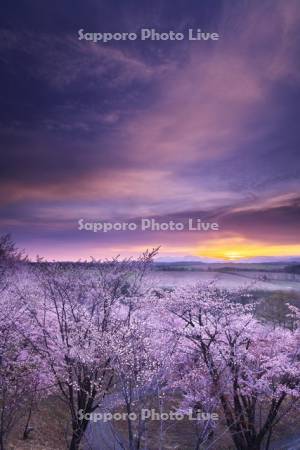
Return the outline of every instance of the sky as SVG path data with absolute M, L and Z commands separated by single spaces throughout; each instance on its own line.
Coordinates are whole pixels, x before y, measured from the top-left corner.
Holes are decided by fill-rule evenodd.
M 160 246 L 160 256 L 184 257 L 188 255 L 233 260 L 266 256 L 300 256 L 299 217 L 300 57 L 300 2 L 296 0 L 169 0 L 163 1 L 127 0 L 59 0 L 12 0 L 2 5 L 0 33 L 1 96 L 0 111 L 1 156 L 0 201 L 0 233 L 10 233 L 17 244 L 33 258 L 37 255 L 50 259 L 69 260 L 110 257 L 115 255 L 134 256 L 149 248 Z M 219 231 L 116 231 L 105 233 L 78 229 L 78 219 L 87 222 L 139 222 L 142 218 L 154 218 L 159 222 L 197 220 L 219 223 Z M 160 32 L 177 31 L 186 34 L 189 28 L 219 34 L 220 40 L 196 41 L 147 40 L 96 42 L 78 39 L 78 29 L 87 32 L 122 32 L 139 33 L 142 28 L 152 28 Z

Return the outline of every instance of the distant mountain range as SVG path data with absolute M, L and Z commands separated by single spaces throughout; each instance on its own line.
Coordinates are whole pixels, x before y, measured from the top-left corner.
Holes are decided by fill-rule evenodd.
M 172 256 L 159 257 L 155 259 L 155 262 L 160 263 L 197 263 L 201 264 L 226 263 L 231 263 L 235 264 L 242 263 L 285 263 L 287 264 L 300 263 L 300 256 L 287 256 L 279 257 L 267 256 L 263 256 L 251 258 L 243 258 L 235 260 L 219 259 L 210 258 L 204 257 L 200 257 L 189 255 L 181 257 Z

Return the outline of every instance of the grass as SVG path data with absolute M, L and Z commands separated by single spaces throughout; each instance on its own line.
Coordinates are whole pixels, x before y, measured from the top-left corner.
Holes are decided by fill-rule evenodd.
M 67 441 L 70 436 L 68 430 L 68 412 L 65 406 L 58 397 L 52 396 L 41 402 L 38 409 L 33 413 L 31 425 L 34 429 L 30 436 L 26 441 L 22 440 L 23 429 L 26 417 L 18 423 L 8 443 L 7 450 L 66 450 L 68 447 Z M 165 450 L 193 450 L 197 438 L 195 422 L 186 418 L 180 421 L 163 421 L 163 436 L 161 449 Z M 205 449 L 209 446 L 210 450 L 233 450 L 232 442 L 220 413 L 220 419 L 217 423 L 214 434 L 206 444 Z M 281 438 L 291 435 L 299 429 L 300 422 L 299 417 L 294 412 L 288 414 L 275 429 L 272 438 L 273 442 Z M 160 421 L 148 421 L 146 434 L 143 443 L 147 445 L 147 449 L 152 450 L 158 450 L 160 447 Z M 173 394 L 171 398 L 165 398 L 162 412 L 168 412 L 177 408 L 180 398 L 178 394 Z M 115 421 L 114 426 L 117 432 L 121 434 L 126 438 L 127 434 L 127 421 Z M 159 410 L 159 406 L 156 399 L 148 399 L 143 403 L 143 408 L 153 408 L 157 413 Z M 125 412 L 123 408 L 118 408 L 115 412 Z
M 8 450 L 66 450 L 67 446 L 68 432 L 68 412 L 65 405 L 58 397 L 51 396 L 40 402 L 38 408 L 33 412 L 30 424 L 33 430 L 27 440 L 23 440 L 22 437 L 26 419 L 26 415 L 20 420 L 14 429 L 9 439 L 7 447 Z

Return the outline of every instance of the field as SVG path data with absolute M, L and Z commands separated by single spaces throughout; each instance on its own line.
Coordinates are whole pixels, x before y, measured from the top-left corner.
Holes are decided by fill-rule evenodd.
M 151 275 L 155 283 L 158 283 L 165 287 L 178 286 L 183 286 L 187 284 L 214 282 L 219 286 L 228 289 L 234 289 L 242 287 L 251 287 L 251 289 L 266 290 L 291 290 L 300 291 L 300 275 L 291 273 L 284 271 L 285 266 L 281 265 L 264 264 L 264 265 L 259 264 L 223 265 L 194 265 L 180 263 L 182 264 L 159 266 Z

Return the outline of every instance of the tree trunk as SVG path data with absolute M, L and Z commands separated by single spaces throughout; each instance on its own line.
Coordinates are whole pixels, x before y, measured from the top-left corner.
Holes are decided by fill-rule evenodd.
M 127 421 L 128 433 L 128 437 L 129 449 L 131 450 L 135 450 L 134 433 L 133 435 L 132 423 L 130 418 L 131 408 L 129 404 L 126 405 L 127 415 Z
M 2 433 L 0 435 L 0 450 L 5 450 L 4 443 L 4 437 Z
M 70 445 L 69 450 L 79 450 L 79 447 L 82 439 L 85 434 L 89 421 L 85 419 L 83 420 L 78 422 L 74 422 L 72 426 L 73 426 L 73 430 L 72 439 Z
M 200 435 L 197 439 L 195 447 L 195 450 L 200 450 L 200 449 L 202 442 L 203 441 L 201 436 Z
M 272 433 L 273 429 L 272 431 L 272 427 L 271 427 L 268 434 L 266 445 L 266 450 L 269 450 L 270 449 L 270 445 Z
M 81 436 L 77 434 L 79 433 L 73 432 L 72 439 L 70 445 L 69 450 L 79 450 L 80 440 L 81 442 Z
M 29 439 L 28 438 L 31 430 L 30 426 L 29 428 L 32 412 L 32 403 L 29 408 L 29 412 L 27 418 L 25 426 L 23 433 L 23 440 Z

